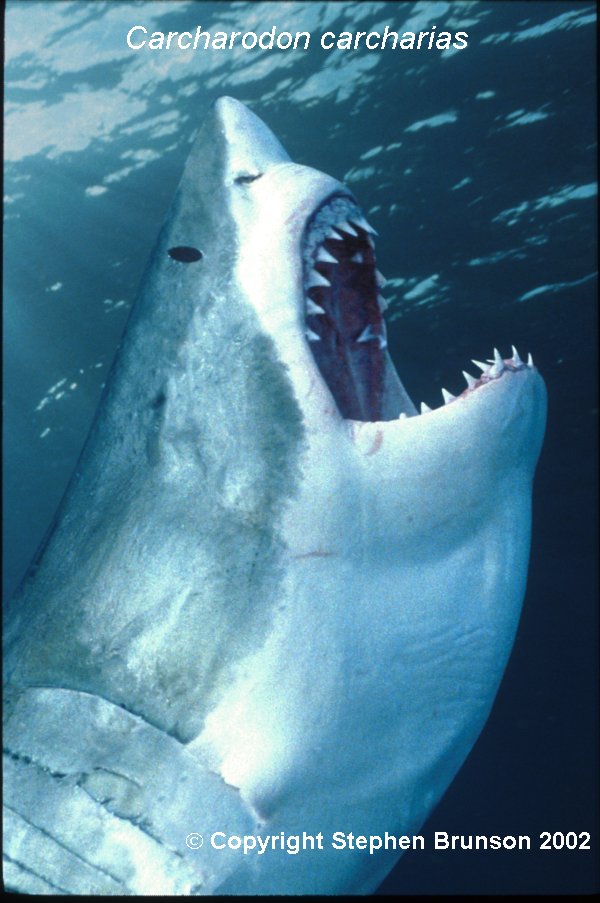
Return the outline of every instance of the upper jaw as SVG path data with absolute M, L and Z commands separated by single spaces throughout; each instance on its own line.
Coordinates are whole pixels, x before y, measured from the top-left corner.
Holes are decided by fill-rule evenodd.
M 263 331 L 270 336 L 288 371 L 309 432 L 337 432 L 345 425 L 365 425 L 364 436 L 381 426 L 390 437 L 406 424 L 424 436 L 435 423 L 438 430 L 447 422 L 458 425 L 474 407 L 462 403 L 475 396 L 485 406 L 504 393 L 485 392 L 490 383 L 505 383 L 506 376 L 532 372 L 532 361 L 521 361 L 515 352 L 505 360 L 496 352 L 479 376 L 465 375 L 467 385 L 457 406 L 454 397 L 444 391 L 444 405 L 432 413 L 423 405 L 420 416 L 401 383 L 387 350 L 387 339 L 383 315 L 386 304 L 382 296 L 385 280 L 376 267 L 375 230 L 368 224 L 352 194 L 338 181 L 314 169 L 293 163 L 273 137 L 271 143 L 264 138 L 273 134 L 243 106 L 227 98 L 223 103 L 226 116 L 239 131 L 239 116 L 244 120 L 242 146 L 230 151 L 229 204 L 239 238 L 236 266 L 238 283 L 257 315 Z M 248 157 L 262 146 L 259 164 Z
M 264 327 L 278 346 L 283 361 L 294 371 L 294 360 L 312 372 L 309 384 L 296 372 L 292 378 L 301 395 L 319 381 L 327 402 L 321 405 L 321 412 L 337 414 L 338 418 L 376 421 L 396 419 L 401 412 L 411 415 L 417 413 L 400 381 L 387 351 L 387 337 L 382 314 L 386 304 L 380 292 L 385 280 L 377 271 L 372 227 L 368 224 L 351 193 L 338 181 L 313 169 L 294 164 L 271 131 L 248 108 L 231 98 L 221 98 L 214 105 L 212 115 L 214 138 L 222 149 L 219 159 L 224 161 L 222 178 L 239 235 L 240 279 L 252 288 L 251 299 Z M 290 303 L 300 288 L 301 300 L 297 307 Z M 293 352 L 291 346 L 299 338 L 304 347 Z M 285 277 L 284 269 L 293 274 L 293 286 Z M 280 262 L 279 272 L 275 272 L 275 260 Z
M 376 266 L 374 230 L 367 222 L 351 193 L 338 181 L 316 170 L 289 162 L 281 162 L 267 169 L 261 178 L 244 185 L 242 190 L 232 192 L 232 209 L 239 236 L 238 275 L 245 294 L 259 316 L 263 328 L 272 338 L 283 362 L 288 367 L 300 402 L 311 391 L 310 409 L 305 411 L 306 419 L 329 417 L 342 421 L 352 418 L 375 421 L 396 419 L 402 411 L 412 416 L 417 412 L 401 384 L 387 350 L 382 289 L 384 280 Z M 314 410 L 319 395 L 320 411 Z

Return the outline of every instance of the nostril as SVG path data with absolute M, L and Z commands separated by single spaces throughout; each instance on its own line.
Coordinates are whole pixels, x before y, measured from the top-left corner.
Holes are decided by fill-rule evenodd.
M 250 183 L 262 177 L 263 173 L 249 174 L 251 173 L 244 173 L 236 177 L 234 181 L 238 184 L 245 184 Z

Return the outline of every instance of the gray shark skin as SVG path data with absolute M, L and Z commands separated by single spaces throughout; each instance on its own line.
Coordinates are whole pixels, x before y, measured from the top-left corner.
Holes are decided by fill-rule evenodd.
M 332 832 L 411 834 L 418 830 L 459 769 L 485 723 L 512 647 L 525 588 L 529 550 L 531 486 L 545 425 L 545 388 L 533 362 L 496 355 L 460 396 L 418 415 L 387 354 L 372 231 L 347 188 L 324 174 L 293 163 L 268 128 L 240 102 L 221 97 L 205 119 L 148 267 L 86 444 L 48 537 L 11 606 L 5 630 L 4 880 L 16 891 L 62 894 L 364 893 L 374 891 L 401 853 L 332 849 Z M 323 835 L 323 849 L 243 851 L 211 844 L 215 835 Z M 205 838 L 200 849 L 185 844 L 192 831 Z

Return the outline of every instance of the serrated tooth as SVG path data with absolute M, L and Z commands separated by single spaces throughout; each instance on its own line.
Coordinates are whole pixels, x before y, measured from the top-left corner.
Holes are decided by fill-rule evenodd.
M 444 404 L 448 404 L 451 400 L 455 399 L 454 395 L 444 388 L 442 388 L 441 391 L 444 400 Z
M 306 303 L 307 315 L 325 315 L 325 310 L 321 306 L 317 304 L 308 297 Z
M 490 359 L 487 359 L 487 362 L 492 365 L 497 364 L 497 365 L 504 364 L 503 360 L 500 354 L 496 348 L 494 348 L 494 357 Z
M 330 253 L 322 246 L 321 246 L 316 256 L 316 261 L 338 264 L 339 260 Z
M 523 364 L 522 360 L 521 360 L 517 350 L 514 345 L 512 346 L 511 347 L 513 364 L 517 366 Z
M 488 375 L 493 378 L 497 378 L 501 375 L 505 368 L 504 362 L 498 350 L 494 347 L 494 358 Z
M 357 343 L 363 343 L 379 337 L 374 332 L 370 323 L 361 333 L 356 340 Z
M 320 341 L 321 339 L 319 335 L 318 335 L 313 331 L 309 328 L 307 328 L 305 333 L 307 338 L 309 342 L 313 342 Z
M 336 223 L 335 227 L 337 230 L 355 237 L 358 237 L 358 234 L 348 221 L 343 221 L 339 223 Z
M 389 301 L 386 299 L 380 294 L 378 296 L 378 302 L 379 308 L 382 313 L 386 311 L 389 305 Z
M 531 353 L 528 354 L 527 365 L 528 367 L 533 368 L 534 366 L 534 364 L 533 359 Z
M 377 232 L 368 222 L 362 215 L 360 219 L 352 218 L 352 222 L 368 233 L 376 235 L 378 234 Z
M 364 230 L 368 232 L 370 229 L 369 225 L 365 218 L 361 214 L 360 218 L 352 217 L 352 222 L 359 227 Z
M 307 288 L 318 287 L 330 287 L 331 283 L 322 275 L 314 269 L 312 269 L 307 283 Z
M 364 263 L 364 258 L 362 254 L 363 253 L 357 252 L 349 259 L 353 262 L 360 263 Z
M 469 389 L 471 389 L 475 386 L 477 381 L 472 375 L 465 371 L 462 371 L 462 374 L 466 382 Z
M 472 359 L 472 363 L 482 371 L 482 373 L 485 373 L 490 369 L 488 364 L 487 363 L 483 363 L 474 359 Z
M 377 340 L 379 344 L 379 348 L 382 350 L 387 348 L 387 338 L 384 330 L 379 333 L 375 332 L 371 324 L 368 324 L 356 340 L 357 343 L 364 343 L 373 340 Z
M 421 409 L 421 414 L 424 414 L 429 412 L 432 410 L 425 402 L 421 402 L 420 411 Z
M 375 272 L 376 285 L 380 288 L 384 288 L 387 283 L 387 280 L 380 271 L 376 269 Z

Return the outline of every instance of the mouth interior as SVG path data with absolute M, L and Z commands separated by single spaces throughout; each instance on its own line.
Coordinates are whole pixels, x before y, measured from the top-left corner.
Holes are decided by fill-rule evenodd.
M 383 314 L 387 305 L 380 293 L 386 279 L 377 271 L 373 236 L 375 231 L 364 218 L 356 203 L 346 195 L 333 195 L 317 209 L 306 226 L 303 245 L 303 270 L 306 337 L 318 368 L 330 391 L 343 418 L 362 421 L 381 421 L 416 415 L 417 411 L 401 384 L 387 351 L 387 340 Z M 478 378 L 463 370 L 467 386 L 458 397 L 462 398 L 508 373 L 535 368 L 530 354 L 524 363 L 513 345 L 512 357 L 503 359 L 496 348 L 488 362 L 472 361 L 481 372 Z M 444 406 L 453 403 L 458 398 L 441 389 Z M 422 402 L 420 415 L 429 414 L 432 410 Z
M 324 203 L 313 215 L 307 226 L 303 248 L 306 336 L 317 365 L 334 398 L 342 418 L 376 422 L 383 419 L 386 368 L 389 364 L 385 326 L 382 314 L 386 304 L 379 292 L 385 281 L 377 271 L 373 236 L 375 232 L 366 221 L 357 205 L 345 196 L 335 196 Z

